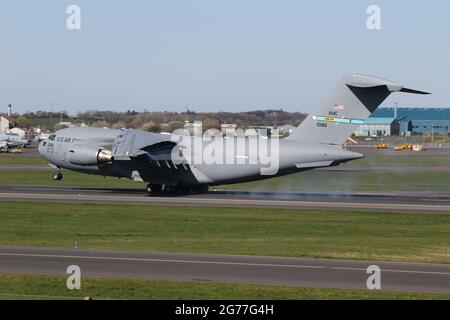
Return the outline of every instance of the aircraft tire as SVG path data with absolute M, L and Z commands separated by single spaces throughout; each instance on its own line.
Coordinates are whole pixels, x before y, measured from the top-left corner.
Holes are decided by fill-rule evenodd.
M 198 185 L 193 187 L 192 188 L 192 192 L 196 194 L 201 194 L 208 193 L 209 189 L 209 186 L 207 185 Z
M 165 185 L 164 188 L 164 192 L 167 193 L 174 193 L 178 192 L 178 189 L 176 187 L 168 185 Z
M 53 180 L 58 181 L 62 180 L 63 176 L 61 172 L 58 171 L 54 173 L 53 176 Z
M 162 189 L 162 185 L 158 184 L 148 184 L 146 187 L 146 191 L 150 194 L 157 194 L 161 193 Z

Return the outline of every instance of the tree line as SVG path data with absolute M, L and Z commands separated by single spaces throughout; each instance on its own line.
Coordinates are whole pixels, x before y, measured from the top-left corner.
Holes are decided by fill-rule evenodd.
M 64 125 L 59 124 L 60 120 L 78 125 L 84 124 L 95 127 L 124 128 L 130 128 L 139 129 L 152 132 L 159 132 L 163 131 L 170 132 L 183 127 L 185 122 L 202 121 L 204 130 L 212 128 L 220 128 L 221 124 L 228 123 L 236 124 L 240 128 L 246 128 L 254 126 L 279 126 L 287 124 L 295 126 L 301 123 L 308 114 L 297 112 L 290 112 L 282 110 L 271 109 L 269 110 L 260 110 L 244 112 L 196 112 L 188 110 L 184 112 L 156 111 L 152 112 L 138 112 L 134 110 L 128 110 L 124 112 L 93 110 L 78 112 L 75 116 L 71 116 L 66 112 L 50 112 L 44 111 L 28 112 L 22 115 L 17 115 L 16 119 L 20 118 L 20 124 L 25 127 L 29 127 L 33 124 L 40 123 L 41 128 L 49 130 L 61 129 Z M 47 119 L 52 119 L 51 123 Z

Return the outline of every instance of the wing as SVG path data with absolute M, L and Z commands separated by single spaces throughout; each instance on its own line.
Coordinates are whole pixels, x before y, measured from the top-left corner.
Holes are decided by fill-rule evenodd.
M 132 129 L 125 130 L 116 140 L 113 146 L 113 155 L 115 160 L 130 160 L 131 158 L 146 157 L 151 161 L 171 161 L 172 159 L 171 154 L 173 149 L 177 144 L 171 140 L 170 135 L 166 135 L 154 133 L 150 133 Z

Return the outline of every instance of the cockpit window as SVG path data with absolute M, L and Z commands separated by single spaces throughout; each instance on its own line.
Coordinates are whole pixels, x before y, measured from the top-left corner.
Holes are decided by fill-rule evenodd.
M 52 141 L 54 141 L 55 137 L 55 135 L 50 135 L 48 139 Z

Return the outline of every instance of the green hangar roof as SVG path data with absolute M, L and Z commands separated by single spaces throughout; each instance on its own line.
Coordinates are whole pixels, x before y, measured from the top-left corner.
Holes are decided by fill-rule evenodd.
M 418 108 L 397 108 L 397 118 L 399 121 L 420 120 L 450 120 L 450 108 L 427 108 L 422 107 Z M 395 107 L 381 107 L 376 110 L 371 116 L 370 118 L 391 118 L 395 117 Z

